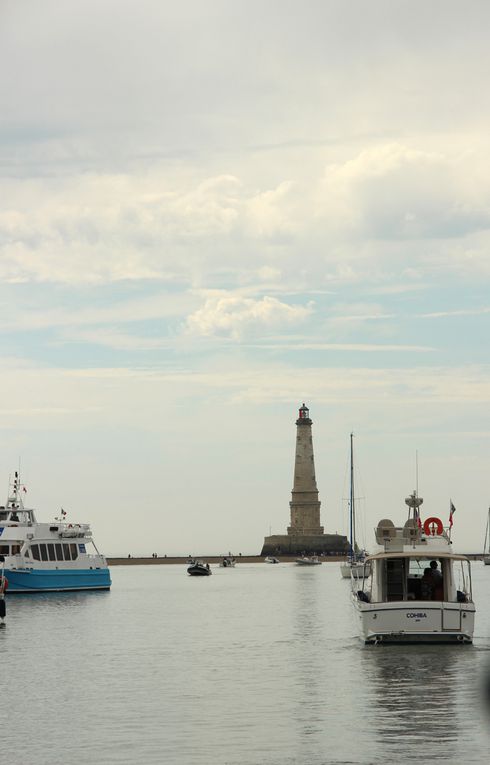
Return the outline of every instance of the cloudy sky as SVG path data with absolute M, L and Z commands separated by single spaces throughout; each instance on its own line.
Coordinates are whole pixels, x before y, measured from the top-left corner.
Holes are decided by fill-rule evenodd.
M 349 433 L 353 430 L 366 545 L 379 518 L 406 519 L 404 499 L 415 487 L 415 459 L 425 512 L 447 521 L 450 497 L 457 508 L 453 538 L 461 550 L 481 550 L 490 496 L 490 361 L 489 357 L 490 197 L 489 3 L 485 0 L 301 0 L 63 0 L 0 0 L 0 209 L 1 467 L 6 493 L 9 473 L 20 463 L 30 502 L 47 521 L 63 506 L 74 520 L 93 522 L 97 543 L 106 554 L 258 553 L 267 533 L 284 533 L 289 521 L 297 408 L 304 401 L 310 406 L 323 522 L 326 530 L 346 533 Z

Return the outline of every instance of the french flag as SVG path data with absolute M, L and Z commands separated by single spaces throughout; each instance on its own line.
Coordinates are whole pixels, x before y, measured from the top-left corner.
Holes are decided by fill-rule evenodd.
M 450 507 L 449 524 L 449 528 L 451 529 L 453 525 L 453 516 L 456 511 L 456 509 L 451 500 L 450 502 Z

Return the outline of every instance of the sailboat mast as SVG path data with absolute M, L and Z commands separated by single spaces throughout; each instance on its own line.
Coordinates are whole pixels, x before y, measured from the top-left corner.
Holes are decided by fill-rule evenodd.
M 355 507 L 354 484 L 353 446 L 353 432 L 350 435 L 350 536 L 351 558 L 354 559 L 355 555 Z
M 490 554 L 490 507 L 489 510 L 486 528 L 483 554 L 485 555 Z

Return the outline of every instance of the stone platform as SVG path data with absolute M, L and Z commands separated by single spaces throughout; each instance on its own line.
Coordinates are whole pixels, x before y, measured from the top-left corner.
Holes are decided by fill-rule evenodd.
M 269 555 L 297 555 L 303 553 L 309 554 L 345 556 L 349 551 L 349 544 L 346 536 L 335 534 L 323 534 L 319 535 L 274 535 L 265 537 L 261 553 L 262 556 Z

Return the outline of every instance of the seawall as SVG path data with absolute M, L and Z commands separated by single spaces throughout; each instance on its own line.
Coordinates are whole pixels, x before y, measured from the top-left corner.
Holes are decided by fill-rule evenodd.
M 124 565 L 144 565 L 187 564 L 189 559 L 187 556 L 181 557 L 160 557 L 154 558 L 150 557 L 109 557 L 107 560 L 109 566 Z M 260 563 L 264 562 L 264 556 L 248 556 L 244 555 L 235 557 L 236 563 Z M 219 563 L 223 560 L 223 556 L 217 556 L 195 555 L 195 559 L 203 560 L 209 563 Z M 342 556 L 330 556 L 322 558 L 322 562 L 330 562 L 344 560 Z M 278 556 L 279 562 L 294 562 L 297 556 Z

